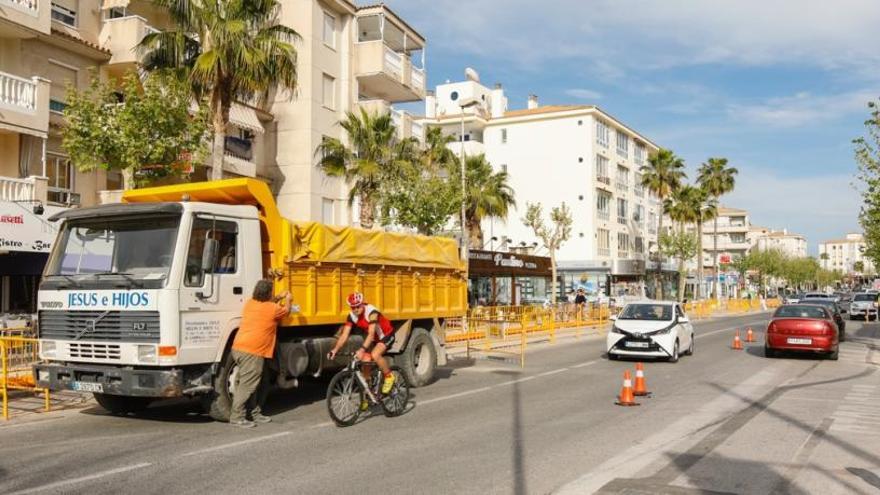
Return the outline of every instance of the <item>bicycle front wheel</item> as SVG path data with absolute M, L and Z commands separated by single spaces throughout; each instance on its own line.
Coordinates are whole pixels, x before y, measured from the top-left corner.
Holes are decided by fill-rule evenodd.
M 398 366 L 391 367 L 391 372 L 394 377 L 394 384 L 391 390 L 388 394 L 381 397 L 381 405 L 386 416 L 391 417 L 399 416 L 404 413 L 409 400 L 409 385 L 403 372 Z
M 364 393 L 359 382 L 352 371 L 348 370 L 343 370 L 335 375 L 332 379 L 328 387 L 327 398 L 328 413 L 335 424 L 340 427 L 346 427 L 355 424 L 361 412 L 360 406 L 364 399 Z

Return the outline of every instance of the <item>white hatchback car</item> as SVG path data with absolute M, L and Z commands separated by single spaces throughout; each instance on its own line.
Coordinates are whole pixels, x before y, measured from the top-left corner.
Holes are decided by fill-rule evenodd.
M 677 362 L 681 353 L 692 355 L 694 351 L 694 329 L 679 303 L 666 301 L 646 301 L 627 304 L 616 317 L 612 317 L 613 325 L 607 336 L 607 351 L 609 359 L 613 360 L 622 356 L 667 358 L 671 362 Z

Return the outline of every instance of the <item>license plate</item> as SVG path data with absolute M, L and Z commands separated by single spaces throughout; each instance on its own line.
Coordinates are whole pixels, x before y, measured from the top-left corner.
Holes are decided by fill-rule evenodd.
M 83 382 L 72 382 L 72 389 L 76 391 L 102 393 L 103 391 L 103 386 L 101 383 Z
M 788 338 L 787 341 L 788 344 L 798 344 L 809 345 L 812 343 L 812 339 L 808 338 Z
M 645 342 L 627 342 L 625 343 L 626 347 L 642 348 L 646 348 L 649 347 L 649 343 Z

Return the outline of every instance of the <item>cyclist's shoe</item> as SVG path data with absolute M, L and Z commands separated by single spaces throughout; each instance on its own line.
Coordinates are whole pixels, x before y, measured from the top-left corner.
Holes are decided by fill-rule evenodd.
M 381 390 L 382 394 L 389 394 L 392 390 L 395 380 L 393 373 L 390 373 L 384 377 L 384 379 Z
M 361 403 L 360 405 L 360 409 L 363 413 L 364 412 L 368 410 L 370 405 L 368 400 L 364 399 Z

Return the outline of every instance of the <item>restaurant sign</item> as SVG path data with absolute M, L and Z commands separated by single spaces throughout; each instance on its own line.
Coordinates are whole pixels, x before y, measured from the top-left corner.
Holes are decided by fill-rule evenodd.
M 497 252 L 477 250 L 471 250 L 469 254 L 469 269 L 471 273 L 493 275 L 547 276 L 551 274 L 551 264 L 549 258 L 529 255 L 523 255 L 506 252 Z

